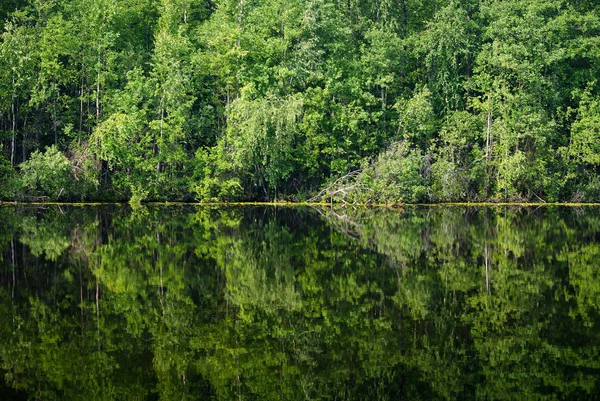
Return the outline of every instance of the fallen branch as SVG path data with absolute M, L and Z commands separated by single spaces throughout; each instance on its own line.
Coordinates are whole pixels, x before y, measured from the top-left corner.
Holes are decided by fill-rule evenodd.
M 546 201 L 541 198 L 533 191 L 531 191 L 535 196 L 537 198 L 544 203 L 548 203 Z
M 340 177 L 327 187 L 323 189 L 316 195 L 309 199 L 309 202 L 313 202 L 322 201 L 323 198 L 331 197 L 341 192 L 343 192 L 345 196 L 349 190 L 355 188 L 359 183 L 355 183 L 349 186 L 342 188 L 337 188 L 340 186 L 341 182 L 345 180 L 345 183 L 348 184 L 348 179 L 354 179 L 359 176 L 362 170 L 356 170 L 349 173 L 344 176 Z

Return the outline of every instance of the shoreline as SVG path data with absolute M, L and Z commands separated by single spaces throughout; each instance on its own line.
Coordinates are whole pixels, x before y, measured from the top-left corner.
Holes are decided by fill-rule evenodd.
M 568 202 L 549 202 L 545 203 L 539 202 L 455 202 L 429 203 L 395 203 L 387 204 L 365 203 L 353 203 L 301 202 L 192 202 L 166 201 L 148 201 L 133 204 L 133 207 L 140 206 L 208 206 L 231 207 L 256 206 L 287 207 L 298 207 L 302 206 L 317 207 L 340 207 L 344 208 L 349 207 L 380 208 L 397 209 L 407 207 L 600 207 L 600 202 L 588 202 L 584 203 Z M 0 206 L 54 205 L 61 206 L 73 206 L 77 207 L 115 205 L 123 206 L 132 204 L 126 201 L 109 201 L 71 202 L 9 201 L 0 201 Z

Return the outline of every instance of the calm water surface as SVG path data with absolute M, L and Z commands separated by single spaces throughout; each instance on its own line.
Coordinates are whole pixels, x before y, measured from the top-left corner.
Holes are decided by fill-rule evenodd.
M 287 400 L 591 399 L 600 395 L 600 210 L 596 208 L 471 208 L 341 209 L 250 207 L 147 206 L 132 211 L 128 206 L 83 207 L 33 206 L 18 208 L 0 206 L 0 400 Z

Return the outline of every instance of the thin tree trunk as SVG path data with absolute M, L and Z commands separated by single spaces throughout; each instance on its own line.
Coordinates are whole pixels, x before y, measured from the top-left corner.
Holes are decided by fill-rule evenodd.
M 237 47 L 240 48 L 241 46 L 241 27 L 243 11 L 243 0 L 240 0 L 239 3 L 238 17 L 237 20 L 238 30 Z
M 489 160 L 491 156 L 491 137 L 492 117 L 492 112 L 491 107 L 489 108 L 487 119 L 486 142 L 486 156 Z
M 84 79 L 85 75 L 83 71 L 82 72 L 81 80 L 80 99 L 80 106 L 79 127 L 79 133 L 81 133 L 82 132 L 83 118 L 84 100 L 83 102 L 84 92 Z M 82 69 L 83 67 L 83 62 L 82 64 Z
M 504 187 L 505 191 L 504 197 L 504 201 L 507 202 L 507 184 L 508 183 L 504 182 Z M 508 147 L 506 147 L 505 150 L 505 160 L 509 159 L 508 158 Z
M 12 114 L 12 128 L 11 151 L 11 167 L 14 167 L 15 149 L 15 137 L 16 125 L 15 102 L 15 82 L 14 75 L 12 79 L 13 93 L 11 106 Z
M 22 144 L 22 159 L 20 159 L 24 162 L 26 159 L 26 142 L 25 129 L 23 133 Z M 24 129 L 27 123 L 27 118 L 25 118 L 23 126 Z
M 35 149 L 37 149 L 39 148 L 40 138 L 40 122 L 41 118 L 40 116 L 41 114 L 39 110 L 38 110 L 37 114 L 35 132 L 35 137 L 34 141 L 35 145 Z
M 406 0 L 402 0 L 402 28 L 403 38 L 406 38 L 407 32 L 407 13 Z
M 87 116 L 90 116 L 91 114 L 91 105 L 90 98 L 88 95 L 87 100 Z M 91 130 L 92 130 L 91 126 L 92 126 L 88 121 L 87 127 L 88 131 L 88 135 L 89 133 L 91 136 Z M 91 92 L 91 88 L 88 88 L 88 93 L 90 93 Z M 88 79 L 88 84 L 90 83 Z
M 100 71 L 101 61 L 101 57 L 99 54 L 98 59 L 98 71 L 97 75 L 96 96 L 96 126 L 99 122 L 100 110 L 99 100 L 100 86 Z
M 96 91 L 96 126 L 99 122 L 99 100 L 100 82 L 99 83 L 100 76 L 100 72 L 98 72 L 98 79 Z
M 471 76 L 471 59 L 470 54 L 467 50 L 466 59 L 466 64 L 467 72 L 466 70 L 467 80 L 470 80 Z M 471 12 L 470 7 L 467 7 L 467 20 L 471 21 Z M 471 86 L 467 85 L 467 98 L 471 97 L 470 96 L 470 87 Z
M 160 139 L 162 140 L 163 136 L 163 132 L 164 110 L 164 98 L 165 97 L 161 98 L 160 107 L 161 107 L 160 112 Z M 160 152 L 161 154 L 160 148 L 157 143 L 156 147 L 158 159 L 156 169 L 156 182 L 158 183 L 159 179 L 159 175 L 161 167 L 160 156 Z
M 489 106 L 487 119 L 486 140 L 486 147 L 485 170 L 485 174 L 484 185 L 485 197 L 487 201 L 488 196 L 489 174 L 488 170 L 488 166 L 490 162 L 491 156 L 491 150 L 492 142 L 491 138 L 492 120 L 492 113 L 491 98 L 489 94 L 488 97 Z
M 54 98 L 53 103 L 53 124 L 54 140 L 54 144 L 57 145 L 58 143 L 57 125 L 58 125 L 57 119 L 56 106 L 56 101 Z

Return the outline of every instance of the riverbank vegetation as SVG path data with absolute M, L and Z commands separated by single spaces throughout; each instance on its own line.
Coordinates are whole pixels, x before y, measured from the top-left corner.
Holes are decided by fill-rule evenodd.
M 0 3 L 0 199 L 49 200 L 318 200 L 380 203 L 470 201 L 597 201 L 600 197 L 600 6 L 592 0 L 430 0 L 347 0 L 99 0 L 91 3 L 80 0 L 11 0 Z

